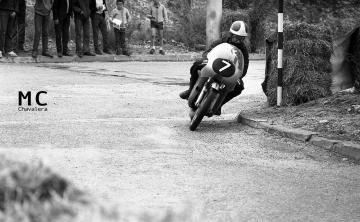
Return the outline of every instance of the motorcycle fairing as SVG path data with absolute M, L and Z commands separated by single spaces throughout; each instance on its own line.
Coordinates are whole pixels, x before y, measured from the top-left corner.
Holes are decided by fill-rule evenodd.
M 242 54 L 241 50 L 232 45 L 228 43 L 222 43 L 215 47 L 207 54 L 208 62 L 206 66 L 206 67 L 210 67 L 209 68 L 213 73 L 214 75 L 215 71 L 212 68 L 214 61 L 218 59 L 223 59 L 231 61 L 234 65 L 235 69 L 235 74 L 239 79 L 241 78 L 243 74 L 244 64 L 243 54 Z

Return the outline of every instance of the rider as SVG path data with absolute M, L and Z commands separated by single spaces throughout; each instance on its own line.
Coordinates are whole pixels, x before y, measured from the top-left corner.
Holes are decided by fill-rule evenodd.
M 247 25 L 242 21 L 236 21 L 232 23 L 232 24 L 228 33 L 222 38 L 214 42 L 210 47 L 210 48 L 203 53 L 202 58 L 195 61 L 190 69 L 190 73 L 191 75 L 190 80 L 189 89 L 184 91 L 179 94 L 182 99 L 188 99 L 192 90 L 196 83 L 199 76 L 198 71 L 204 67 L 204 61 L 207 60 L 207 54 L 214 48 L 218 45 L 222 43 L 228 43 L 240 49 L 243 54 L 244 58 L 244 68 L 242 78 L 246 75 L 248 67 L 249 61 L 249 54 L 246 46 L 244 42 L 247 35 Z M 241 94 L 244 89 L 244 84 L 241 78 L 236 86 L 234 90 L 228 94 L 224 100 L 223 105 L 229 101 L 233 98 Z

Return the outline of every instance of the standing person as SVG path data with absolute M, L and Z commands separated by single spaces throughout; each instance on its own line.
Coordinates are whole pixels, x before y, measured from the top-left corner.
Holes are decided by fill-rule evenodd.
M 35 32 L 33 49 L 32 56 L 34 58 L 36 58 L 38 54 L 38 48 L 40 40 L 40 35 L 42 39 L 42 55 L 48 57 L 53 58 L 53 56 L 49 53 L 48 48 L 48 32 L 50 20 L 50 15 L 54 0 L 36 0 L 35 7 L 34 6 L 35 12 L 35 16 L 34 20 L 35 26 Z
M 82 57 L 83 55 L 90 56 L 95 56 L 95 54 L 91 53 L 90 50 L 90 16 L 91 12 L 90 7 L 90 1 L 92 0 L 73 0 L 73 8 L 75 20 L 76 42 L 76 52 L 79 57 Z
M 53 17 L 55 29 L 56 39 L 56 45 L 58 56 L 58 57 L 67 56 L 72 56 L 69 52 L 68 45 L 69 38 L 70 22 L 73 11 L 72 8 L 72 0 L 54 0 L 53 9 Z
M 16 24 L 16 16 L 19 8 L 19 4 L 18 0 L 0 0 L 0 58 L 2 57 L 4 52 L 5 53 L 11 57 L 15 57 L 17 56 L 13 49 L 15 33 Z
M 108 40 L 108 35 L 105 12 L 107 11 L 107 7 L 106 2 L 105 0 L 92 0 L 91 3 L 91 15 L 93 34 L 93 39 L 95 51 L 95 53 L 100 55 L 103 54 L 100 49 L 99 46 L 98 40 L 99 28 L 100 30 L 102 35 L 103 43 L 103 52 L 107 54 L 111 54 L 109 49 Z
M 150 51 L 150 55 L 155 53 L 155 50 L 156 34 L 159 33 L 160 41 L 160 48 L 159 53 L 163 55 L 165 54 L 165 52 L 163 48 L 163 43 L 164 31 L 163 33 L 164 28 L 164 24 L 168 19 L 167 11 L 163 4 L 160 3 L 159 0 L 153 0 L 153 4 L 150 5 L 150 13 L 149 17 L 151 21 L 152 37 L 152 47 Z
M 26 7 L 26 0 L 19 0 L 19 11 L 17 15 L 17 51 L 21 52 L 25 51 L 24 47 L 25 39 L 25 31 Z
M 124 55 L 130 56 L 131 55 L 126 43 L 126 28 L 128 24 L 131 20 L 131 16 L 128 9 L 124 7 L 124 0 L 117 0 L 117 8 L 114 9 L 111 14 L 111 21 L 113 25 L 114 29 L 116 44 L 116 54 L 119 55 L 122 53 Z

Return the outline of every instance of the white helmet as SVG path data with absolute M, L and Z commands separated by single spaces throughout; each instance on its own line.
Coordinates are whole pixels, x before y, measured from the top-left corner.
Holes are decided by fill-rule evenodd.
M 236 21 L 234 22 L 233 22 L 230 28 L 230 32 L 235 35 L 242 36 L 247 36 L 247 27 L 245 23 L 246 22 L 240 21 Z

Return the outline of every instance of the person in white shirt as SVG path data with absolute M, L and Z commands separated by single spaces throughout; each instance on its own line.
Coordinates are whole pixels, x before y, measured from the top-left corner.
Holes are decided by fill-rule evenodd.
M 164 34 L 163 29 L 164 31 L 164 26 L 168 19 L 167 11 L 163 4 L 160 3 L 159 0 L 153 0 L 153 2 L 150 6 L 150 14 L 148 15 L 148 19 L 149 17 L 151 21 L 152 37 L 152 47 L 150 51 L 150 55 L 155 53 L 155 48 L 156 36 L 157 32 L 159 33 L 160 41 L 160 48 L 159 53 L 163 55 L 165 54 L 165 52 L 163 48 L 163 42 Z
M 124 7 L 124 0 L 117 0 L 117 7 L 112 11 L 111 16 L 111 23 L 113 24 L 115 36 L 116 44 L 116 54 L 119 55 L 121 54 L 129 56 L 131 55 L 126 43 L 126 31 L 127 27 L 131 20 L 131 16 L 128 9 Z

